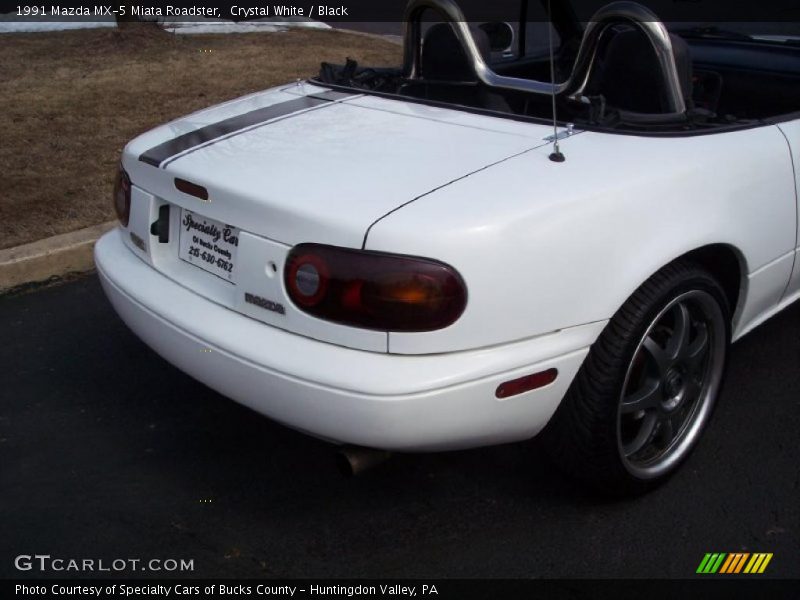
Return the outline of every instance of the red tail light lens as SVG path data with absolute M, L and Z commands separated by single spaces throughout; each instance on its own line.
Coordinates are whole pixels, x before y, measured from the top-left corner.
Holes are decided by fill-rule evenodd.
M 300 309 L 319 318 L 344 324 L 371 329 L 395 331 L 429 331 L 446 327 L 457 320 L 466 306 L 467 292 L 461 276 L 451 267 L 435 260 L 376 252 L 356 250 L 313 244 L 300 244 L 290 252 L 284 273 L 284 280 L 289 296 Z
M 114 186 L 113 199 L 115 211 L 119 220 L 123 226 L 127 227 L 129 221 L 131 198 L 131 185 L 130 178 L 120 165 L 117 173 Z

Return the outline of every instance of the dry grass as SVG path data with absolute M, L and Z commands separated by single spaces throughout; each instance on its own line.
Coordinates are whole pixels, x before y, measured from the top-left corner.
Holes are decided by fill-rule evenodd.
M 149 24 L 136 24 L 117 30 L 72 31 L 42 34 L 12 34 L 0 36 L 0 109 L 4 122 L 0 152 L 0 249 L 114 219 L 110 201 L 113 172 L 125 141 L 154 126 L 187 113 L 244 94 L 316 74 L 321 61 L 342 63 L 347 55 L 368 65 L 395 65 L 400 63 L 400 48 L 384 40 L 332 31 L 297 30 L 278 34 L 242 34 L 179 36 L 166 33 Z

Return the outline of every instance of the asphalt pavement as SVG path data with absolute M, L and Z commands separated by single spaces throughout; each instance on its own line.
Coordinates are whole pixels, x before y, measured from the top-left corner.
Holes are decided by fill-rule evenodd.
M 657 491 L 632 501 L 611 501 L 589 496 L 554 470 L 536 442 L 450 453 L 400 456 L 361 478 L 344 479 L 334 467 L 334 447 L 280 426 L 220 396 L 167 364 L 126 329 L 106 300 L 94 275 L 59 286 L 0 299 L 0 577 L 42 576 L 14 570 L 14 556 L 45 553 L 66 558 L 193 558 L 195 577 L 691 577 L 706 552 L 773 552 L 766 576 L 800 578 L 800 305 L 782 313 L 734 346 L 723 396 L 705 438 L 681 471 Z

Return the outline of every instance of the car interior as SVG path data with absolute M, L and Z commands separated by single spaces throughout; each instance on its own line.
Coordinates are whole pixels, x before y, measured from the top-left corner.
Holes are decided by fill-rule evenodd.
M 609 28 L 601 37 L 580 101 L 561 95 L 556 97 L 559 120 L 573 123 L 577 126 L 660 132 L 717 130 L 722 127 L 751 125 L 800 111 L 800 49 L 797 45 L 745 38 L 703 39 L 669 34 L 686 112 L 680 115 L 669 114 L 666 102 L 665 85 L 654 48 L 641 30 L 626 24 L 619 24 Z M 419 101 L 457 106 L 519 118 L 552 119 L 552 96 L 490 86 L 479 81 L 461 43 L 448 22 L 440 22 L 427 27 L 422 38 L 419 76 L 407 79 L 402 69 L 363 69 L 350 59 L 344 66 L 323 63 L 318 82 L 399 96 Z M 498 58 L 483 27 L 470 26 L 470 32 L 485 62 L 499 75 L 551 82 L 550 55 Z M 554 53 L 555 81 L 563 81 L 572 70 L 580 40 L 568 38 Z

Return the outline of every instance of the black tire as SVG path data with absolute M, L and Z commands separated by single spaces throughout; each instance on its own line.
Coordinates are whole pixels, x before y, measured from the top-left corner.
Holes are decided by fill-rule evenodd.
M 593 346 L 561 404 L 542 435 L 547 452 L 561 469 L 597 490 L 615 495 L 633 495 L 645 492 L 665 481 L 694 448 L 710 416 L 721 388 L 730 340 L 730 308 L 725 292 L 713 276 L 700 266 L 688 261 L 675 261 L 652 276 L 632 295 L 611 319 Z M 707 356 L 700 356 L 704 335 L 707 343 Z M 634 453 L 641 441 L 653 437 Z

